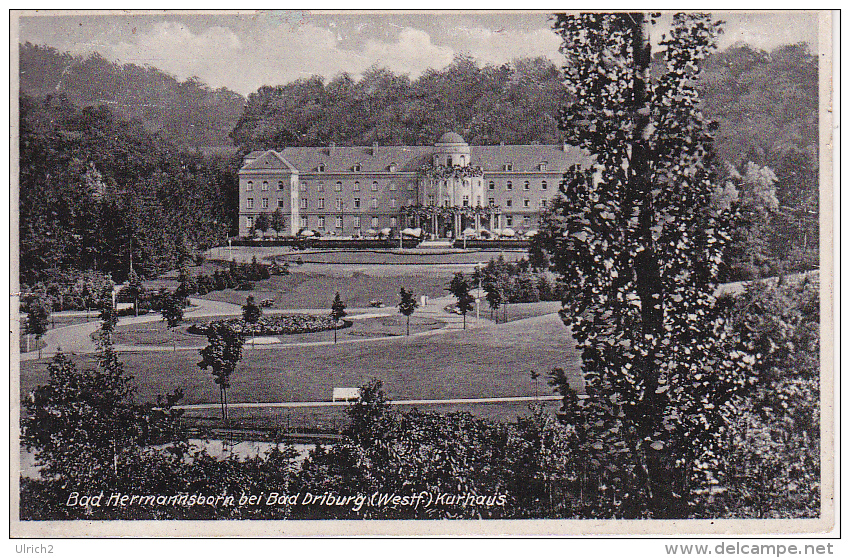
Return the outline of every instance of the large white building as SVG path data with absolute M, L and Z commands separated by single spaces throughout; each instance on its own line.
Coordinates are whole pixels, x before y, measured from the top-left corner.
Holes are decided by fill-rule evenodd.
M 427 232 L 442 237 L 457 237 L 459 232 L 467 228 L 501 229 L 512 228 L 519 232 L 535 229 L 542 211 L 558 192 L 560 179 L 567 168 L 575 164 L 587 165 L 588 159 L 579 149 L 568 145 L 513 145 L 469 146 L 459 134 L 448 132 L 433 146 L 383 146 L 375 144 L 370 147 L 296 147 L 252 152 L 246 156 L 239 172 L 239 235 L 248 237 L 259 214 L 280 211 L 284 218 L 281 234 L 294 235 L 304 229 L 342 236 L 366 235 L 371 230 L 420 226 Z

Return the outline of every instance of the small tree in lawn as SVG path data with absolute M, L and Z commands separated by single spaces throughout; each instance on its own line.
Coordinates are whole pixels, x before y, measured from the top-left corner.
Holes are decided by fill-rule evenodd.
M 457 307 L 463 317 L 463 328 L 466 329 L 466 315 L 473 307 L 474 298 L 470 293 L 470 283 L 464 276 L 462 272 L 457 272 L 451 281 L 448 290 L 457 298 Z
M 106 343 L 112 344 L 112 335 L 118 323 L 118 317 L 117 312 L 110 302 L 112 301 L 107 301 L 104 305 L 99 316 L 102 322 L 100 335 Z
M 126 289 L 127 289 L 129 295 L 133 298 L 134 304 L 134 312 L 135 316 L 138 316 L 139 306 L 139 300 L 144 294 L 145 290 L 141 279 L 135 270 L 131 270 L 129 275 Z
M 183 320 L 183 307 L 182 300 L 175 294 L 167 293 L 163 296 L 161 313 L 163 320 L 167 322 L 167 325 L 171 333 L 173 349 L 176 353 L 176 344 L 174 338 L 174 330 Z
M 269 229 L 271 224 L 269 214 L 264 212 L 259 214 L 254 224 L 254 228 L 259 231 L 265 236 L 266 231 Z
M 419 306 L 412 292 L 408 292 L 402 287 L 399 294 L 400 300 L 398 307 L 399 311 L 407 318 L 407 328 L 406 335 L 409 336 L 409 330 L 410 316 L 414 313 L 416 308 Z
M 50 305 L 43 299 L 39 297 L 30 301 L 28 308 L 28 313 L 26 323 L 26 333 L 29 335 L 35 335 L 39 358 L 40 359 L 42 355 L 42 350 L 39 344 L 40 340 L 48 328 L 50 315 Z
M 337 326 L 339 322 L 342 318 L 346 316 L 346 311 L 345 313 L 346 306 L 341 299 L 339 292 L 337 292 L 333 301 L 331 309 L 331 316 L 334 320 L 334 342 L 336 345 L 337 339 Z
M 255 339 L 255 327 L 262 315 L 262 310 L 256 303 L 253 295 L 249 295 L 246 299 L 246 304 L 242 307 L 243 319 L 247 325 L 250 324 L 252 336 L 252 345 L 254 345 Z
M 219 322 L 210 324 L 207 330 L 208 345 L 199 351 L 203 360 L 197 364 L 202 370 L 211 369 L 214 380 L 220 389 L 220 400 L 222 412 L 222 420 L 227 421 L 229 417 L 228 412 L 227 391 L 230 386 L 230 378 L 242 356 L 242 349 L 244 342 L 243 336 L 227 323 Z

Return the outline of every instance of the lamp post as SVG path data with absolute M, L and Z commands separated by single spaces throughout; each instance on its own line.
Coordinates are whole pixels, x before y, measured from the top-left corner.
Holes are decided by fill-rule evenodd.
M 229 260 L 232 261 L 233 261 L 232 250 L 232 239 L 230 238 L 228 238 L 228 248 Z

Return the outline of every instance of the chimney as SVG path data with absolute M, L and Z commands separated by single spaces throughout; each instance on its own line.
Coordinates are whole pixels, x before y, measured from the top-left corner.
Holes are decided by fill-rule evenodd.
M 377 152 L 378 146 L 379 148 L 379 143 L 376 141 L 372 143 L 372 155 L 375 156 Z
M 562 144 L 562 151 L 566 153 L 568 150 L 568 145 L 566 141 L 563 141 Z
M 336 143 L 334 142 L 330 142 L 329 145 L 328 151 L 328 155 L 332 155 L 335 151 L 336 147 Z
M 500 141 L 500 147 L 504 147 L 505 146 L 505 142 L 504 141 Z

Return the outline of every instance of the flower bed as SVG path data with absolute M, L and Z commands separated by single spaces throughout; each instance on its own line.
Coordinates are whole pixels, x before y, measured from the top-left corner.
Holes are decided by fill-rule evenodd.
M 270 335 L 288 335 L 304 333 L 311 333 L 336 329 L 340 329 L 350 326 L 352 322 L 346 321 L 335 322 L 332 317 L 325 315 L 318 316 L 303 314 L 263 317 L 256 323 L 247 323 L 241 318 L 214 321 L 203 324 L 194 324 L 188 328 L 189 333 L 204 335 L 213 324 L 226 323 L 235 331 L 247 335 L 263 336 Z

